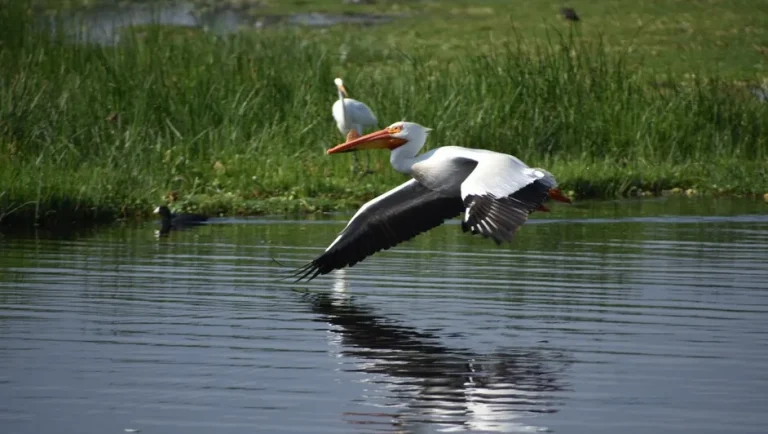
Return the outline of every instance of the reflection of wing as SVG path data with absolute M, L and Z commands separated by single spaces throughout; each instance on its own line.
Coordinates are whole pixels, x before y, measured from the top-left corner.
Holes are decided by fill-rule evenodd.
M 348 423 L 385 425 L 393 422 L 398 432 L 436 431 L 424 425 L 439 426 L 438 431 L 533 432 L 542 428 L 528 425 L 527 414 L 558 411 L 551 407 L 552 392 L 563 390 L 561 375 L 569 361 L 557 352 L 535 348 L 527 348 L 490 354 L 478 354 L 469 350 L 447 347 L 440 336 L 431 331 L 420 331 L 393 318 L 378 315 L 373 309 L 359 305 L 352 297 L 342 301 L 327 293 L 309 293 L 304 295 L 321 323 L 329 323 L 329 330 L 341 339 L 333 343 L 341 345 L 339 362 L 346 370 L 366 374 L 381 387 L 366 392 L 366 401 L 358 411 L 344 413 Z M 386 408 L 366 411 L 369 406 Z
M 306 277 L 310 280 L 320 274 L 326 274 L 336 269 L 352 266 L 378 251 L 388 249 L 400 243 L 411 239 L 417 235 L 442 224 L 447 219 L 455 217 L 460 214 L 464 207 L 460 198 L 429 189 L 415 180 L 410 180 L 370 201 L 362 206 L 349 222 L 345 228 L 325 252 L 310 263 L 298 270 L 299 280 Z
M 471 153 L 478 163 L 474 170 L 461 185 L 461 194 L 466 210 L 462 230 L 492 238 L 498 244 L 512 240 L 519 229 L 526 221 L 529 213 L 540 207 L 548 198 L 550 189 L 556 187 L 556 183 L 552 175 L 541 169 L 530 168 L 516 158 L 508 155 L 486 151 Z

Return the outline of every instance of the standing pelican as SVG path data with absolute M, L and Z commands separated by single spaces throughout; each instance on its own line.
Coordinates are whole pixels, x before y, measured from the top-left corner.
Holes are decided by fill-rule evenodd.
M 334 82 L 336 86 L 339 99 L 332 105 L 332 112 L 338 128 L 341 133 L 345 136 L 347 141 L 354 140 L 362 135 L 366 126 L 377 126 L 377 119 L 370 108 L 365 104 L 359 101 L 347 97 L 347 91 L 341 78 L 335 78 Z M 365 173 L 370 173 L 370 157 L 367 155 L 367 164 Z M 359 166 L 359 161 L 356 155 L 354 156 L 355 164 Z
M 542 204 L 549 198 L 568 203 L 572 201 L 561 193 L 553 176 L 543 169 L 531 168 L 514 156 L 490 151 L 453 146 L 441 147 L 417 156 L 426 141 L 430 129 L 413 122 L 396 122 L 388 127 L 339 145 L 326 152 L 330 154 L 380 148 L 391 150 L 390 163 L 397 171 L 409 175 L 412 179 L 364 204 L 325 252 L 297 271 L 298 279 L 315 277 L 348 266 L 352 266 L 380 250 L 387 249 L 440 225 L 446 220 L 457 216 L 463 211 L 462 231 L 492 239 L 498 244 L 511 241 L 530 213 L 536 210 L 549 211 Z

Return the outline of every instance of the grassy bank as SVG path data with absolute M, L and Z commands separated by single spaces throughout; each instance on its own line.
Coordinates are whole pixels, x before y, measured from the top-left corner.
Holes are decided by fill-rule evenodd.
M 0 213 L 3 224 L 81 220 L 108 220 L 121 216 L 148 215 L 154 205 L 172 199 L 179 208 L 234 214 L 328 210 L 354 206 L 405 180 L 389 167 L 386 152 L 372 154 L 377 173 L 362 179 L 352 172 L 350 155 L 327 157 L 323 150 L 342 141 L 329 111 L 336 97 L 332 81 L 337 74 L 343 76 L 352 97 L 362 99 L 376 111 L 382 127 L 404 118 L 435 128 L 427 147 L 451 144 L 492 149 L 515 154 L 529 164 L 549 168 L 576 197 L 611 197 L 639 190 L 658 192 L 676 187 L 707 192 L 748 194 L 768 192 L 768 108 L 730 78 L 693 69 L 684 74 L 644 67 L 623 52 L 574 33 L 535 40 L 523 39 L 513 31 L 465 38 L 456 33 L 451 41 L 463 41 L 453 54 L 433 48 L 436 40 L 403 39 L 397 23 L 369 31 L 354 26 L 323 33 L 284 28 L 219 37 L 198 31 L 151 28 L 124 34 L 122 44 L 111 47 L 75 45 L 36 29 L 25 9 L 6 3 L 0 9 L 0 171 Z M 388 32 L 401 35 L 390 41 L 384 37 Z
M 768 49 L 768 0 L 693 0 L 685 1 L 651 0 L 574 0 L 566 2 L 557 0 L 517 1 L 485 0 L 381 0 L 367 4 L 350 4 L 341 0 L 188 0 L 202 15 L 223 7 L 235 10 L 237 14 L 261 18 L 287 17 L 297 13 L 327 13 L 331 18 L 346 14 L 370 14 L 396 16 L 397 22 L 390 25 L 366 27 L 364 32 L 351 33 L 347 27 L 334 26 L 323 29 L 323 33 L 313 32 L 313 38 L 325 38 L 330 43 L 358 40 L 366 44 L 397 46 L 404 50 L 416 46 L 429 48 L 432 57 L 450 59 L 468 50 L 472 52 L 482 51 L 506 40 L 513 33 L 532 43 L 539 43 L 551 35 L 553 30 L 566 32 L 571 28 L 576 29 L 582 40 L 592 43 L 603 42 L 606 51 L 624 56 L 630 62 L 663 72 L 670 70 L 678 74 L 704 72 L 734 79 L 752 79 L 756 73 L 765 76 Z M 31 0 L 38 6 L 99 8 L 104 3 L 116 3 L 128 8 L 132 4 L 157 4 L 164 0 Z M 576 24 L 563 20 L 558 11 L 564 6 L 574 7 L 582 21 Z

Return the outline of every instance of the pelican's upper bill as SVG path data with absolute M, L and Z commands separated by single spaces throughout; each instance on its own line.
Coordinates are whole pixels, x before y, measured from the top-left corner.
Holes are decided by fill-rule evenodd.
M 395 149 L 408 142 L 407 136 L 402 136 L 398 135 L 403 131 L 403 126 L 395 124 L 389 127 L 360 137 L 351 141 L 335 146 L 327 151 L 328 155 L 336 153 L 348 152 L 366 149 Z

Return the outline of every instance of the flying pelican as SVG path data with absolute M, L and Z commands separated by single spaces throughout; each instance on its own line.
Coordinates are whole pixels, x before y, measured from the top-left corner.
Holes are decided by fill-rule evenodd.
M 381 250 L 385 250 L 440 225 L 447 219 L 456 217 L 463 211 L 462 230 L 494 240 L 498 244 L 511 241 L 530 213 L 536 210 L 549 211 L 543 204 L 549 198 L 568 203 L 572 201 L 561 193 L 553 176 L 544 169 L 531 168 L 514 156 L 490 151 L 453 146 L 441 147 L 416 156 L 423 146 L 431 129 L 412 122 L 396 122 L 388 127 L 339 145 L 326 152 L 330 154 L 380 148 L 391 150 L 390 163 L 396 170 L 413 178 L 363 205 L 325 252 L 308 264 L 298 269 L 295 275 L 310 280 L 321 274 L 353 265 Z
M 340 132 L 345 136 L 347 141 L 353 140 L 362 136 L 365 126 L 377 126 L 377 119 L 370 108 L 365 104 L 359 101 L 347 97 L 347 91 L 341 78 L 335 78 L 334 82 L 337 88 L 338 95 L 339 99 L 333 104 L 332 109 L 333 116 Z M 367 154 L 367 164 L 365 173 L 370 173 L 370 158 Z M 354 156 L 355 164 L 359 166 L 359 161 L 356 154 Z

